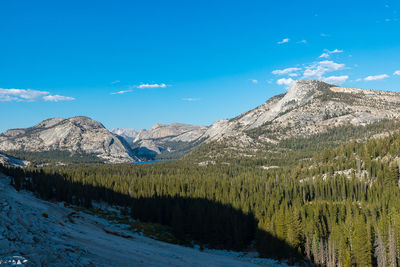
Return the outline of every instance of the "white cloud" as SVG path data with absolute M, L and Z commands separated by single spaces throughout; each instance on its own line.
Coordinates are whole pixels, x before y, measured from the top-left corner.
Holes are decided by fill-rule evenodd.
M 346 80 L 350 77 L 346 75 L 342 75 L 344 76 L 331 76 L 321 79 L 325 82 L 332 84 L 339 85 L 345 82 L 346 82 Z
M 258 80 L 256 79 L 250 79 L 251 82 L 255 84 L 258 84 Z
M 323 37 L 330 37 L 330 35 L 325 33 L 321 33 L 320 36 Z
M 292 73 L 296 71 L 302 70 L 300 69 L 302 68 L 291 67 L 293 68 L 288 68 L 281 70 L 276 70 L 272 71 L 272 74 L 279 75 L 284 75 Z
M 27 89 L 6 89 L 0 88 L 0 101 L 4 101 L 9 102 L 13 101 L 20 102 L 27 101 L 25 102 L 44 101 L 52 101 L 56 102 L 61 101 L 71 101 L 75 99 L 72 97 L 63 96 L 59 95 L 51 95 L 50 92 L 44 91 L 35 90 Z
M 394 75 L 396 75 L 400 76 L 400 70 L 398 70 L 394 72 Z
M 276 43 L 281 44 L 287 43 L 291 40 L 289 38 L 285 38 L 281 41 Z
M 277 82 L 278 85 L 285 85 L 287 88 L 291 86 L 295 81 L 291 78 L 280 78 L 282 79 L 278 79 Z
M 387 74 L 382 74 L 380 75 L 376 75 L 368 76 L 365 78 L 363 79 L 366 81 L 372 81 L 381 80 L 385 79 L 389 77 Z
M 299 75 L 296 73 L 291 73 L 289 74 L 288 75 L 288 76 L 292 77 L 296 77 Z
M 319 64 L 321 66 L 325 68 L 326 68 L 327 71 L 334 71 L 342 69 L 345 67 L 345 64 L 336 63 L 332 61 L 326 60 L 324 61 L 320 61 Z
M 163 88 L 167 87 L 167 85 L 163 83 L 159 84 L 142 84 L 136 87 L 141 89 L 154 88 Z
M 112 82 L 111 83 L 111 84 L 115 84 L 120 83 L 120 80 L 116 80 Z
M 334 49 L 336 50 L 328 51 L 330 50 L 325 50 L 325 52 L 318 57 L 320 58 L 329 58 L 331 54 L 340 53 L 344 52 L 343 51 L 343 50 Z
M 345 68 L 345 64 L 342 64 L 327 60 L 323 61 L 318 62 L 306 67 L 306 69 L 303 74 L 303 78 L 322 80 L 325 73 L 340 70 Z
M 47 95 L 42 98 L 46 101 L 60 102 L 58 101 L 69 101 L 76 100 L 72 97 L 70 97 L 58 95 Z
M 184 101 L 192 102 L 200 100 L 199 98 L 182 98 L 183 102 Z
M 304 39 L 298 42 L 299 43 L 306 44 L 307 42 L 308 41 Z
M 132 90 L 123 90 L 121 91 L 109 93 L 112 95 L 120 94 L 124 94 L 130 92 L 132 92 Z

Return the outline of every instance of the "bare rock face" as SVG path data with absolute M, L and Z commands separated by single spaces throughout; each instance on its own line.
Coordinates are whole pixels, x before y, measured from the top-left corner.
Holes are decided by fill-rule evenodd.
M 0 135 L 0 151 L 18 150 L 36 152 L 50 151 L 54 150 L 67 151 L 74 153 L 79 153 L 94 154 L 99 158 L 107 162 L 114 163 L 131 162 L 135 160 L 126 141 L 111 133 L 100 123 L 87 117 L 80 116 L 67 119 L 59 118 L 48 119 L 32 127 L 24 129 L 15 129 L 9 130 Z
M 131 142 L 135 139 L 138 134 L 138 132 L 136 129 L 130 128 L 113 128 L 111 131 L 111 132 L 124 138 L 126 141 L 130 143 Z
M 184 124 L 175 122 L 171 124 L 156 124 L 149 130 L 143 129 L 139 131 L 136 137 L 133 141 L 133 145 L 140 148 L 144 148 L 159 155 L 164 150 L 171 152 L 175 149 L 175 145 L 179 144 L 190 143 L 194 142 L 202 137 L 206 131 L 208 127 L 203 126 L 191 125 Z
M 204 135 L 208 141 L 223 141 L 233 146 L 245 147 L 264 142 L 274 143 L 290 137 L 307 136 L 325 131 L 332 127 L 343 125 L 349 123 L 356 126 L 364 125 L 386 119 L 400 119 L 400 93 L 391 92 L 339 87 L 319 81 L 309 81 L 297 80 L 287 93 L 273 97 L 260 106 L 229 120 L 218 121 L 211 125 Z

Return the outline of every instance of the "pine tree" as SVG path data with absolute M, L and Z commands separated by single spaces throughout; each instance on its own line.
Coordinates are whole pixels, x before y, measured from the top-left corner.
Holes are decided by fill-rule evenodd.
M 374 255 L 376 258 L 378 267 L 385 267 L 386 265 L 386 251 L 385 247 L 381 234 L 377 231 L 375 240 L 374 245 L 374 251 L 375 249 Z
M 372 262 L 371 252 L 372 248 L 370 241 L 370 239 L 367 234 L 368 233 L 367 228 L 364 221 L 364 218 L 358 217 L 360 218 L 356 218 L 352 231 L 352 238 L 351 243 L 352 247 L 352 251 L 354 259 L 354 263 L 358 266 L 371 266 Z

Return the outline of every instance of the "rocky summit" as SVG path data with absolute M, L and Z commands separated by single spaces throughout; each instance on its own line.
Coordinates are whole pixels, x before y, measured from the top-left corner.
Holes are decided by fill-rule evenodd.
M 129 144 L 122 138 L 109 132 L 102 124 L 90 118 L 81 116 L 67 119 L 61 118 L 54 118 L 43 121 L 33 127 L 22 129 L 12 129 L 5 132 L 0 135 L 0 151 L 6 152 L 11 151 L 43 152 L 50 151 L 67 151 L 73 154 L 77 153 L 94 155 L 105 162 L 114 163 L 131 162 L 137 159 L 132 155 Z
M 303 137 L 326 131 L 330 128 L 347 124 L 359 126 L 383 120 L 400 119 L 400 93 L 395 92 L 370 90 L 340 87 L 319 81 L 309 80 L 297 80 L 287 93 L 272 97 L 263 104 L 254 109 L 240 115 L 232 119 L 220 120 L 211 125 L 204 135 L 208 141 L 225 141 L 234 146 L 247 146 L 266 142 L 275 143 L 290 137 Z

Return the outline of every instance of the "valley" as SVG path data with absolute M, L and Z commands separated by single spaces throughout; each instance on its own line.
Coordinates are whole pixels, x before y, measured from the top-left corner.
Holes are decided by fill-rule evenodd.
M 118 129 L 111 133 L 100 123 L 85 117 L 47 120 L 31 128 L 10 130 L 0 135 L 2 166 L 0 171 L 10 179 L 10 184 L 19 192 L 31 191 L 45 203 L 55 201 L 92 214 L 97 202 L 118 208 L 123 216 L 123 222 L 137 233 L 149 227 L 144 225 L 161 225 L 153 229 L 150 237 L 189 248 L 173 247 L 175 251 L 187 253 L 194 265 L 204 265 L 195 258 L 210 257 L 209 266 L 223 266 L 228 262 L 234 266 L 269 265 L 286 264 L 298 266 L 349 266 L 353 265 L 370 266 L 381 260 L 396 262 L 400 255 L 394 250 L 400 241 L 399 194 L 400 123 L 399 112 L 400 93 L 343 88 L 316 81 L 297 81 L 287 94 L 273 97 L 263 105 L 229 120 L 218 121 L 210 126 L 194 126 L 176 123 L 169 125 L 157 124 L 149 130 Z M 165 265 L 171 255 L 180 260 L 179 252 L 170 252 L 170 246 L 140 238 L 144 245 L 164 247 L 159 253 L 167 253 L 169 257 L 157 256 L 157 262 L 139 257 L 144 265 Z M 126 228 L 114 229 L 101 234 L 105 239 L 117 232 L 121 242 L 132 248 L 138 246 L 139 237 L 133 234 L 133 241 L 125 240 Z M 240 257 L 240 262 L 234 257 L 199 256 L 204 251 L 231 251 L 229 255 L 255 254 L 255 258 Z M 80 262 L 102 258 L 89 253 L 99 253 L 89 247 L 73 259 Z M 119 265 L 126 265 L 127 256 L 101 251 L 109 258 L 121 258 Z M 89 217 L 80 214 L 86 219 L 75 223 L 88 228 Z M 22 255 L 36 259 L 38 251 Z M 192 265 L 177 259 L 176 264 Z M 85 246 L 80 242 L 75 249 L 81 249 Z M 378 254 L 383 248 L 388 254 Z M 109 252 L 116 248 L 104 247 Z M 142 255 L 148 252 L 136 251 Z

